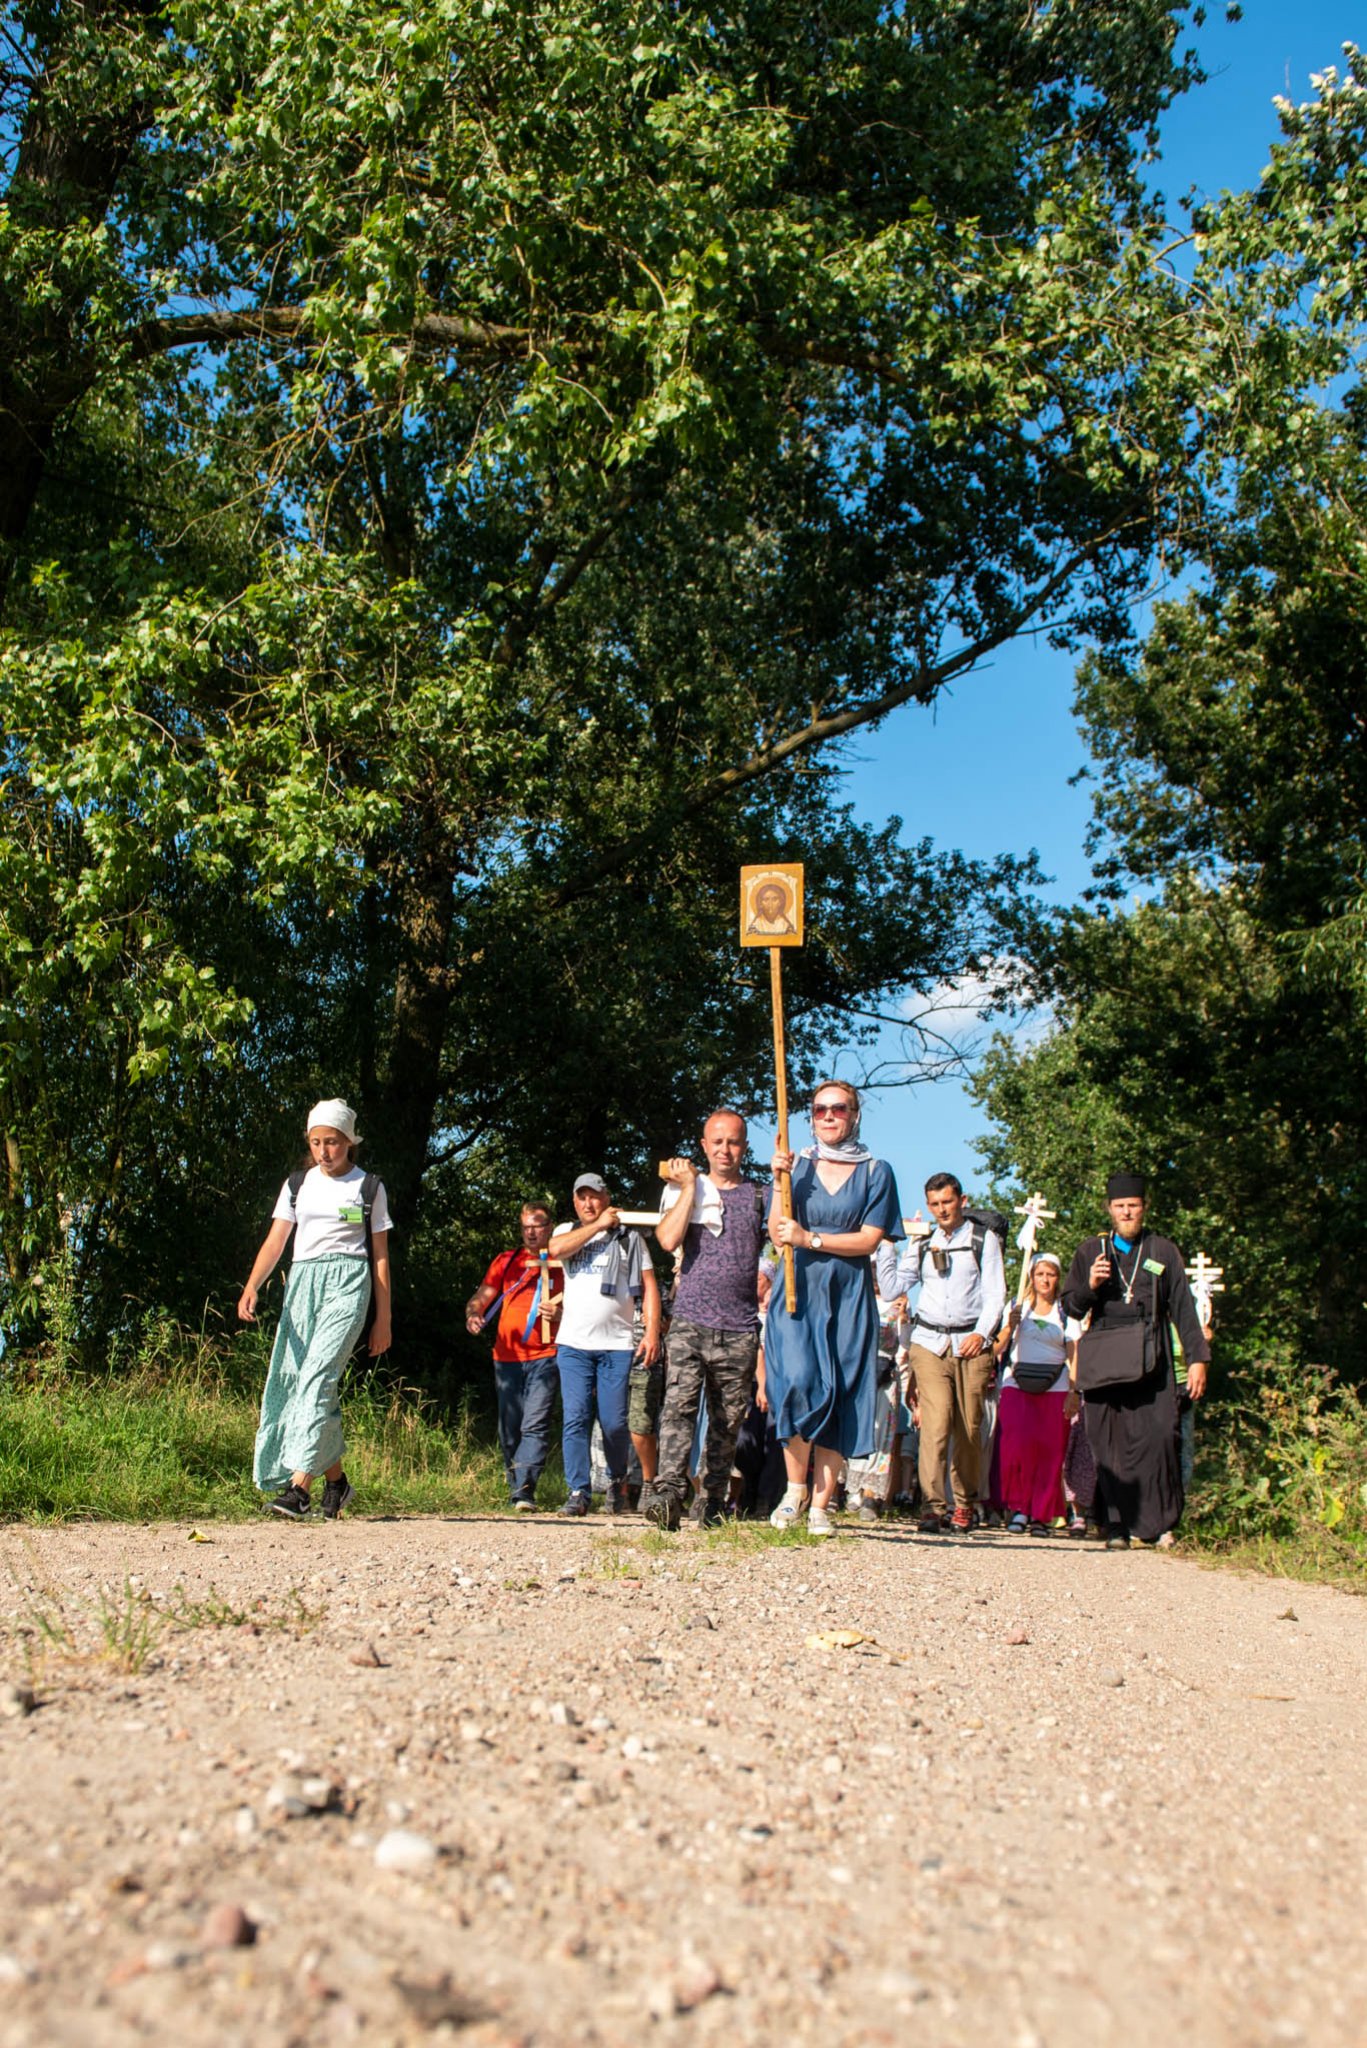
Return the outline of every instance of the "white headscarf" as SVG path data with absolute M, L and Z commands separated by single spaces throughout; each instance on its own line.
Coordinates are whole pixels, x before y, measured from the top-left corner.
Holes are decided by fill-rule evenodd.
M 309 1111 L 306 1124 L 306 1134 L 319 1126 L 335 1129 L 353 1144 L 359 1142 L 356 1126 L 356 1113 L 345 1101 L 339 1098 L 318 1101 Z

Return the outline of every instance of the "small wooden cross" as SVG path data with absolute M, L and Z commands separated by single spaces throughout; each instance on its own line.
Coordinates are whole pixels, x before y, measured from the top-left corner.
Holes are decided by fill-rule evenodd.
M 1055 1219 L 1057 1212 L 1047 1209 L 1044 1193 L 1038 1191 L 1020 1205 L 1016 1205 L 1013 1212 L 1027 1218 L 1016 1241 L 1022 1250 L 1032 1248 L 1041 1222 Z
M 1046 1207 L 1046 1196 L 1038 1190 L 1022 1204 L 1015 1206 L 1013 1213 L 1022 1215 L 1025 1220 L 1016 1238 L 1016 1247 L 1022 1251 L 1022 1264 L 1017 1299 L 1023 1302 L 1028 1288 L 1030 1265 L 1041 1223 L 1055 1219 L 1056 1213 Z
M 1212 1322 L 1214 1313 L 1213 1293 L 1226 1291 L 1223 1279 L 1223 1268 L 1214 1265 L 1202 1250 L 1185 1272 L 1191 1289 L 1198 1319 L 1203 1327 Z
M 550 1257 L 544 1250 L 540 1255 L 542 1291 L 539 1312 L 540 1335 L 542 1343 L 550 1343 L 552 1334 L 551 1317 L 554 1306 L 550 1276 L 552 1270 L 563 1273 L 563 1261 Z

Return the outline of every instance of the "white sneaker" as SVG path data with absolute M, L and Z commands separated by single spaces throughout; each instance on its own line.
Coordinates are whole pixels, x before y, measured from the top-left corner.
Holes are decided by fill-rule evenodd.
M 784 1498 L 769 1515 L 770 1525 L 777 1529 L 788 1529 L 793 1527 L 800 1518 L 800 1505 L 793 1504 Z
M 808 1534 L 817 1537 L 830 1537 L 836 1532 L 826 1510 L 814 1505 L 809 1509 L 807 1524 Z

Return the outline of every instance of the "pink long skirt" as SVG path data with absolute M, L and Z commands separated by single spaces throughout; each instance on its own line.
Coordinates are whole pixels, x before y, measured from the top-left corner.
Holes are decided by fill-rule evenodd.
M 1066 1392 L 1027 1394 L 1012 1386 L 1003 1387 L 999 1402 L 994 1502 L 1008 1516 L 1023 1512 L 1032 1521 L 1048 1523 L 1065 1514 L 1062 1468 L 1070 1427 L 1064 1413 Z

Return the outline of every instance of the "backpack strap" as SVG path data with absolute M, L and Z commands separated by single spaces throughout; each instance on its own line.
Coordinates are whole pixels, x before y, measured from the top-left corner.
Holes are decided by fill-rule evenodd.
M 971 1227 L 970 1248 L 980 1275 L 983 1265 L 983 1254 L 986 1232 L 983 1226 L 975 1223 Z M 916 1282 L 921 1285 L 923 1273 L 924 1259 L 930 1244 L 930 1235 L 919 1239 L 917 1255 Z
M 292 1171 L 287 1178 L 287 1185 L 291 1210 L 296 1209 L 299 1194 L 309 1169 L 303 1168 Z
M 373 1249 L 372 1212 L 380 1185 L 379 1177 L 372 1173 L 366 1173 L 363 1177 L 360 1191 L 365 1237 L 366 1256 L 373 1269 L 374 1259 Z

